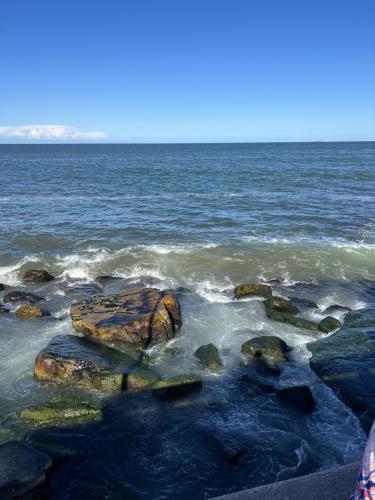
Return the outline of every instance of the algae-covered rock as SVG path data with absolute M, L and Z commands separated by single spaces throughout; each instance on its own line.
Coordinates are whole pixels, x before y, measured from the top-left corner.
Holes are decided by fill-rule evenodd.
M 53 338 L 46 348 L 39 353 L 36 359 L 34 373 L 35 378 L 41 381 L 47 381 L 62 384 L 73 385 L 107 391 L 119 391 L 126 388 L 126 379 L 125 374 L 137 366 L 139 359 L 133 355 L 126 354 L 101 344 L 93 342 L 88 339 L 71 335 L 60 335 Z
M 271 310 L 266 309 L 266 313 L 269 318 L 276 321 L 289 324 L 298 328 L 319 332 L 319 325 L 313 322 L 303 318 L 298 317 L 288 313 Z
M 15 290 L 6 294 L 3 299 L 4 302 L 27 302 L 33 304 L 46 299 L 44 299 L 44 298 L 31 293 L 20 291 Z
M 18 318 L 25 319 L 35 319 L 50 315 L 49 313 L 36 306 L 28 305 L 22 305 L 17 309 L 15 313 Z
M 198 358 L 201 363 L 206 367 L 213 371 L 217 371 L 223 368 L 223 364 L 221 359 L 217 348 L 212 343 L 199 347 L 194 353 L 194 357 Z
M 287 405 L 291 406 L 297 410 L 306 413 L 312 412 L 315 406 L 315 401 L 311 391 L 308 386 L 300 385 L 302 386 L 297 386 L 289 387 L 277 390 L 276 393 L 281 402 Z
M 131 391 L 137 391 L 149 388 L 157 383 L 159 379 L 158 377 L 152 370 L 144 368 L 136 368 L 127 374 L 126 379 L 126 390 Z
M 153 394 L 158 397 L 165 398 L 176 397 L 183 396 L 193 391 L 202 387 L 202 383 L 201 379 L 193 375 L 188 374 L 165 380 L 158 381 L 153 387 Z
M 331 316 L 328 316 L 322 320 L 319 324 L 319 330 L 325 333 L 329 333 L 341 328 L 342 326 L 341 322 L 335 318 Z
M 290 301 L 278 296 L 274 296 L 267 299 L 264 303 L 267 311 L 274 311 L 279 312 L 288 313 L 293 315 L 299 312 L 298 308 Z
M 59 401 L 61 402 L 51 402 L 44 405 L 28 407 L 21 412 L 21 419 L 28 423 L 37 426 L 53 426 L 67 425 L 73 423 L 86 423 L 92 421 L 99 421 L 102 417 L 102 409 L 98 406 L 94 406 L 87 403 Z
M 47 480 L 47 471 L 51 468 L 52 464 L 50 457 L 26 444 L 16 441 L 10 441 L 0 446 L 0 498 L 4 499 L 49 498 L 46 486 Z
M 24 283 L 39 282 L 47 282 L 51 281 L 55 279 L 55 277 L 47 271 L 45 270 L 28 270 L 24 275 L 22 279 Z
M 234 289 L 234 295 L 237 300 L 244 297 L 253 296 L 258 296 L 267 298 L 272 296 L 272 290 L 271 286 L 264 284 L 241 284 Z
M 71 315 L 73 326 L 75 330 L 98 340 L 109 341 L 121 341 L 131 343 L 138 343 L 147 346 L 156 342 L 171 340 L 181 325 L 181 319 L 180 306 L 172 289 L 163 291 L 152 288 L 146 288 L 129 291 L 123 291 L 116 294 L 106 295 L 100 295 L 84 298 L 71 306 Z
M 276 336 L 261 336 L 252 339 L 244 343 L 241 348 L 241 352 L 248 358 L 262 358 L 273 363 L 283 363 L 288 360 L 287 356 L 288 348 L 287 344 L 283 340 Z

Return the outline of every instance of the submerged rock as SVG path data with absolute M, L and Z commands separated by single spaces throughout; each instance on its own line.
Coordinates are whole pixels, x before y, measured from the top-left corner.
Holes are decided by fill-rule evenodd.
M 319 324 L 319 330 L 325 333 L 329 333 L 341 328 L 342 326 L 341 322 L 335 318 L 331 316 L 328 316 L 322 320 Z
M 221 359 L 217 348 L 212 343 L 199 347 L 194 353 L 194 357 L 198 358 L 201 363 L 208 368 L 213 371 L 217 371 L 223 368 L 223 364 Z
M 329 306 L 324 310 L 324 313 L 347 312 L 353 311 L 352 310 L 352 309 L 348 307 L 337 304 L 333 304 Z
M 0 498 L 4 499 L 17 498 L 49 498 L 47 484 L 47 472 L 51 468 L 52 464 L 50 457 L 24 443 L 16 441 L 10 441 L 0 446 Z
M 169 379 L 165 380 L 158 381 L 153 387 L 153 394 L 158 397 L 163 398 L 170 398 L 183 396 L 193 391 L 202 387 L 202 383 L 201 379 L 195 376 L 196 375 L 184 375 Z
M 312 300 L 303 298 L 295 297 L 289 297 L 290 302 L 291 302 L 298 307 L 299 307 L 306 309 L 310 309 L 308 308 L 314 309 L 318 309 L 318 306 L 316 302 Z
M 121 281 L 123 278 L 115 276 L 105 275 L 101 276 L 99 276 L 95 278 L 94 282 L 99 284 L 100 286 L 104 286 L 116 281 Z
M 51 281 L 55 279 L 55 277 L 47 271 L 45 270 L 28 270 L 24 275 L 22 279 L 24 283 L 39 282 L 47 282 Z
M 95 296 L 82 299 L 71 306 L 71 316 L 74 329 L 88 336 L 99 340 L 110 341 L 116 340 L 131 343 L 137 343 L 147 346 L 159 341 L 166 341 L 172 339 L 177 331 L 181 326 L 181 317 L 180 306 L 173 290 L 162 291 L 152 288 L 145 288 L 129 291 L 123 291 L 116 294 Z
M 44 298 L 31 293 L 16 290 L 8 293 L 3 297 L 3 301 L 7 303 L 8 302 L 27 302 L 32 304 L 45 300 Z
M 10 286 L 0 283 L 0 291 L 2 291 L 9 287 Z
M 292 314 L 284 312 L 279 312 L 272 309 L 266 309 L 266 313 L 269 318 L 276 321 L 289 324 L 298 328 L 304 329 L 312 331 L 319 331 L 319 325 L 311 321 L 295 316 Z
M 67 425 L 73 423 L 86 423 L 92 421 L 99 421 L 102 417 L 102 409 L 98 406 L 94 406 L 87 403 L 58 401 L 60 402 L 51 402 L 44 405 L 34 406 L 24 409 L 21 413 L 21 419 L 28 423 L 38 426 L 56 426 Z
M 47 312 L 36 306 L 26 305 L 22 305 L 17 309 L 15 314 L 18 318 L 25 319 L 35 319 L 40 318 L 44 316 L 50 316 L 50 313 Z
M 139 359 L 133 355 L 123 353 L 111 348 L 74 335 L 60 335 L 53 338 L 47 346 L 38 355 L 35 362 L 34 376 L 37 380 L 91 388 L 106 391 L 119 391 L 126 388 L 126 373 L 137 366 Z
M 372 325 L 375 309 L 364 310 L 357 321 L 345 323 L 343 328 L 332 335 L 307 344 L 307 348 L 313 353 L 310 362 L 310 366 L 319 377 L 331 388 L 338 398 L 348 405 L 360 421 L 365 430 L 369 432 L 375 417 L 375 372 L 374 368 L 375 362 L 375 333 Z
M 315 401 L 311 391 L 308 386 L 300 385 L 302 386 L 296 386 L 280 389 L 276 391 L 277 396 L 283 403 L 293 407 L 297 410 L 306 413 L 313 411 L 315 406 Z
M 270 311 L 283 312 L 291 314 L 297 314 L 299 311 L 297 307 L 290 301 L 278 296 L 274 296 L 267 299 L 264 303 L 267 312 Z
M 276 336 L 260 336 L 252 339 L 244 343 L 241 348 L 241 352 L 248 358 L 261 358 L 272 363 L 283 363 L 288 360 L 287 356 L 288 348 L 287 344 L 283 340 Z
M 0 304 L 0 315 L 2 314 L 6 314 L 10 312 L 10 310 L 9 309 L 5 307 Z
M 79 284 L 67 287 L 64 292 L 68 295 L 87 295 L 89 296 L 94 295 L 101 294 L 103 291 L 102 287 L 94 283 L 86 283 L 82 284 Z
M 258 296 L 267 298 L 272 296 L 272 290 L 271 286 L 264 284 L 241 284 L 234 289 L 234 295 L 237 300 L 244 297 L 253 296 Z

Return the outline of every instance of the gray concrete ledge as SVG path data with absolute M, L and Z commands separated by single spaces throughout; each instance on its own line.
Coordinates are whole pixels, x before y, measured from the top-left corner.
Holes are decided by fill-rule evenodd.
M 216 500 L 324 500 L 347 500 L 355 489 L 357 476 L 359 469 L 359 464 L 355 463 L 295 478 L 229 494 L 216 498 Z

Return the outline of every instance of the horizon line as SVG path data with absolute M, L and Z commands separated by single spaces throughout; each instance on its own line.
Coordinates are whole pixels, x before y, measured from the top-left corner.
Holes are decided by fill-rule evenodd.
M 293 144 L 297 143 L 304 144 L 335 143 L 370 143 L 375 142 L 375 138 L 370 140 L 318 140 L 282 141 L 173 141 L 171 142 L 165 141 L 95 141 L 77 142 L 79 141 L 67 142 L 62 141 L 56 142 L 49 141 L 45 142 L 34 141 L 32 142 L 0 142 L 0 146 L 21 145 L 98 145 L 174 145 L 172 144 L 180 145 L 187 144 L 185 145 L 196 144 L 206 145 L 211 144 Z

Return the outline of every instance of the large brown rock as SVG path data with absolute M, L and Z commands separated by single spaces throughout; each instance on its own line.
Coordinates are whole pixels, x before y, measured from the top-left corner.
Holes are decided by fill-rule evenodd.
M 55 277 L 47 271 L 45 270 L 29 270 L 24 274 L 23 278 L 23 282 L 27 283 L 36 282 L 47 282 L 51 281 L 55 279 Z
M 21 305 L 16 311 L 15 315 L 19 318 L 24 319 L 35 319 L 40 318 L 44 316 L 49 316 L 49 313 L 36 306 L 30 305 Z
M 166 341 L 172 339 L 177 331 L 181 326 L 181 317 L 180 306 L 173 290 L 160 291 L 154 288 L 145 288 L 128 291 L 122 291 L 116 294 L 106 295 L 98 295 L 91 297 L 86 297 L 73 304 L 70 312 L 73 324 L 75 330 L 95 339 L 105 341 L 121 341 L 146 346 L 159 341 Z

